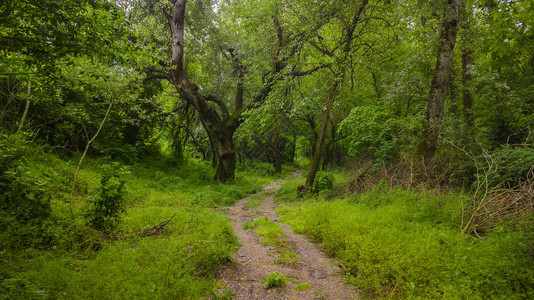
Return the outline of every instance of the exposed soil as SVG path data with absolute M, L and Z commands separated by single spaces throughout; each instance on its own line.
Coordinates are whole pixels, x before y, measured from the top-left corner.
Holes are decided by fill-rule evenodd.
M 232 292 L 234 299 L 358 299 L 358 293 L 343 282 L 343 271 L 336 262 L 320 250 L 304 236 L 293 233 L 289 225 L 279 223 L 275 213 L 274 192 L 279 186 L 280 181 L 268 186 L 262 191 L 256 194 L 268 194 L 264 199 L 254 199 L 262 202 L 260 207 L 250 207 L 246 204 L 250 197 L 242 199 L 229 209 L 229 214 L 233 224 L 234 233 L 238 236 L 241 246 L 233 256 L 234 262 L 222 270 L 218 275 L 218 279 L 222 284 L 222 290 L 228 290 Z M 284 243 L 290 245 L 292 251 L 297 254 L 297 262 L 290 265 L 278 263 L 278 251 L 273 247 L 261 243 L 257 234 L 252 230 L 246 230 L 242 228 L 246 222 L 264 216 L 273 221 L 285 231 Z M 270 272 L 284 272 L 288 281 L 286 286 L 266 289 L 263 282 Z M 309 284 L 309 289 L 302 291 L 298 291 L 294 288 L 299 284 Z

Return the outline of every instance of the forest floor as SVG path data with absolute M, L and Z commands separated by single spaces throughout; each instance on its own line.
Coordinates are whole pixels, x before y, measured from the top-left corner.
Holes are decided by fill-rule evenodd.
M 346 285 L 343 279 L 344 272 L 338 263 L 320 250 L 304 236 L 293 233 L 289 225 L 278 222 L 278 217 L 275 212 L 274 194 L 283 180 L 268 185 L 264 190 L 240 200 L 234 206 L 229 208 L 229 216 L 232 221 L 233 231 L 237 236 L 241 246 L 233 255 L 234 262 L 219 272 L 218 279 L 222 286 L 222 292 L 229 293 L 236 299 L 358 299 L 358 292 Z

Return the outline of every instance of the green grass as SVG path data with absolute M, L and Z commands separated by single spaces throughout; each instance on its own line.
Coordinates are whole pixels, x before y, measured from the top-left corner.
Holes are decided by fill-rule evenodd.
M 166 236 L 131 239 L 127 241 L 116 241 L 107 245 L 95 254 L 94 258 L 87 260 L 80 260 L 73 256 L 42 258 L 37 260 L 38 267 L 24 274 L 31 282 L 35 282 L 53 298 L 118 298 L 184 297 L 200 297 L 212 288 L 215 272 L 220 266 L 229 261 L 236 244 L 230 225 L 225 217 L 206 212 L 191 216 L 188 212 L 183 211 L 175 217 L 177 221 L 169 224 L 169 232 Z
M 299 291 L 305 291 L 311 288 L 311 285 L 307 283 L 300 283 L 302 284 L 297 284 L 294 288 L 294 290 Z
M 477 299 L 481 298 L 502 299 L 525 299 L 534 297 L 534 263 L 531 251 L 533 237 L 532 232 L 518 228 L 512 230 L 503 225 L 485 233 L 485 239 L 481 240 L 461 233 L 458 225 L 460 221 L 460 200 L 466 196 L 455 194 L 435 194 L 431 191 L 419 190 L 391 190 L 378 186 L 375 190 L 362 195 L 349 196 L 345 199 L 325 200 L 321 197 L 296 200 L 296 187 L 302 179 L 284 184 L 275 197 L 283 203 L 276 212 L 281 216 L 281 221 L 289 223 L 296 232 L 305 234 L 321 244 L 327 252 L 339 258 L 350 274 L 350 282 L 364 293 L 365 298 L 414 298 Z
M 252 199 L 256 199 L 261 200 L 265 198 L 266 198 L 267 194 L 266 193 L 262 193 L 260 194 L 255 194 L 250 196 L 249 198 Z
M 68 198 L 72 177 L 77 160 L 64 160 L 54 155 L 36 151 L 27 156 L 26 164 L 29 181 L 38 180 L 51 196 L 52 217 L 40 225 L 25 225 L 21 227 L 28 235 L 10 236 L 10 232 L 2 232 L 2 249 L 0 253 L 0 295 L 0 299 L 27 298 L 45 296 L 55 299 L 85 299 L 164 298 L 195 299 L 206 297 L 216 289 L 215 274 L 225 264 L 231 260 L 231 255 L 238 245 L 228 217 L 216 208 L 234 204 L 236 200 L 256 191 L 274 179 L 256 174 L 251 168 L 237 172 L 235 181 L 225 185 L 212 181 L 213 170 L 206 163 L 193 159 L 180 168 L 170 168 L 163 157 L 150 158 L 133 166 L 126 166 L 103 159 L 86 159 L 80 172 L 73 204 L 74 220 L 70 216 Z M 82 214 L 87 203 L 87 197 L 94 193 L 104 172 L 113 172 L 126 181 L 127 194 L 125 198 L 126 212 L 116 230 L 106 235 L 86 226 Z M 176 213 L 174 218 L 159 235 L 142 238 L 140 234 L 159 223 L 170 219 Z
M 274 247 L 278 255 L 277 262 L 278 264 L 289 265 L 295 265 L 298 260 L 298 256 L 295 252 L 291 251 L 291 245 L 286 242 L 284 238 L 286 235 L 283 231 L 281 227 L 277 225 L 273 220 L 269 220 L 265 217 L 261 217 L 255 220 L 251 221 L 244 224 L 244 229 L 253 229 L 261 238 L 261 242 Z
M 282 272 L 270 272 L 268 276 L 264 278 L 263 283 L 264 284 L 266 289 L 284 287 L 287 283 L 287 279 L 284 275 L 286 274 Z
M 256 208 L 262 205 L 261 204 L 259 201 L 255 200 L 253 200 L 249 199 L 248 201 L 247 199 L 245 203 L 248 208 Z
M 279 249 L 279 255 L 277 261 L 278 264 L 294 266 L 297 264 L 298 260 L 298 255 L 294 252 L 287 249 Z
M 269 220 L 265 217 L 261 217 L 257 219 L 246 223 L 245 223 L 243 229 L 253 229 L 257 234 L 261 236 L 261 242 L 266 244 L 280 248 L 285 247 L 285 244 L 282 237 L 287 236 L 280 227 L 271 220 Z

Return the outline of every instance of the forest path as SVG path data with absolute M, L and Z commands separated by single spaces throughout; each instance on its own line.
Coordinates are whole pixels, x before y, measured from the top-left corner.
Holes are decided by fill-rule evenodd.
M 283 179 L 269 185 L 263 190 L 238 201 L 233 207 L 229 208 L 229 214 L 232 221 L 233 230 L 242 246 L 233 255 L 234 262 L 220 271 L 217 278 L 222 284 L 222 288 L 230 291 L 235 299 L 357 299 L 358 295 L 356 291 L 347 286 L 342 279 L 343 272 L 337 263 L 320 250 L 304 236 L 293 233 L 289 225 L 279 223 L 275 212 L 274 193 L 280 186 Z M 261 237 L 252 229 L 244 229 L 245 223 L 264 217 L 272 221 L 282 229 L 285 235 L 281 235 L 283 243 L 282 247 L 286 254 L 289 250 L 297 255 L 288 261 L 282 262 L 281 248 L 261 242 Z M 283 272 L 287 280 L 287 285 L 280 287 L 267 289 L 263 283 L 265 277 L 269 276 L 270 272 Z

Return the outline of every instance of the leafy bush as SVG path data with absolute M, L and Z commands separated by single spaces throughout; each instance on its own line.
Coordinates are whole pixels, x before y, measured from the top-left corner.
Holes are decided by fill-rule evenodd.
M 50 195 L 43 190 L 40 186 L 23 181 L 24 172 L 21 167 L 11 172 L 4 172 L 0 178 L 0 209 L 6 214 L 15 217 L 19 222 L 28 223 L 34 223 L 40 221 L 49 217 L 51 212 L 50 201 Z
M 281 287 L 285 286 L 287 283 L 287 279 L 284 275 L 286 274 L 283 272 L 270 272 L 268 276 L 264 278 L 263 283 L 264 284 L 266 289 Z
M 398 157 L 401 149 L 413 142 L 410 132 L 414 132 L 420 125 L 420 121 L 417 117 L 409 116 L 405 118 L 398 118 L 392 111 L 380 106 L 359 106 L 352 109 L 349 115 L 340 125 L 340 131 L 346 132 L 347 136 L 343 141 L 351 156 L 356 156 L 369 155 L 381 163 L 387 163 Z
M 114 229 L 118 223 L 122 214 L 125 210 L 124 204 L 125 188 L 124 186 L 125 182 L 116 175 L 104 174 L 101 180 L 101 186 L 97 188 L 96 193 L 90 197 L 89 202 L 90 206 L 84 214 L 84 216 L 88 221 L 89 225 L 96 229 L 107 231 Z
M 51 211 L 50 202 L 50 196 L 42 187 L 42 183 L 35 178 L 30 169 L 25 166 L 25 156 L 31 153 L 29 145 L 25 142 L 16 137 L 1 136 L 0 139 L 0 209 L 3 213 L 14 217 L 20 222 L 26 223 L 31 222 L 37 222 L 50 216 Z
M 107 156 L 115 160 L 120 160 L 128 164 L 133 164 L 138 160 L 139 150 L 135 147 L 129 144 L 124 143 L 121 141 L 117 141 L 103 140 L 100 142 L 95 144 L 92 150 L 96 152 L 101 156 Z
M 213 207 L 233 204 L 236 200 L 256 191 L 273 179 L 256 176 L 252 171 L 238 172 L 236 181 L 225 184 L 214 183 L 212 179 L 213 172 L 207 163 L 191 159 L 181 168 L 169 167 L 163 157 L 152 157 L 128 168 L 130 172 L 120 171 L 120 165 L 112 165 L 108 160 L 88 158 L 79 174 L 86 181 L 88 190 L 95 192 L 89 200 L 94 201 L 116 196 L 118 190 L 130 192 L 121 196 L 123 206 L 127 211 L 116 224 L 114 235 L 120 239 L 110 244 L 104 240 L 106 235 L 86 225 L 88 219 L 70 217 L 68 206 L 63 200 L 63 194 L 71 189 L 62 187 L 64 178 L 53 182 L 45 178 L 42 186 L 45 191 L 54 191 L 56 186 L 64 190 L 51 199 L 52 214 L 40 225 L 21 226 L 14 217 L 0 219 L 0 237 L 0 249 L 6 249 L 5 245 L 16 245 L 4 252 L 0 250 L 0 278 L 18 278 L 23 276 L 31 286 L 45 291 L 49 298 L 55 299 L 72 298 L 97 299 L 114 297 L 143 299 L 157 297 L 165 298 L 198 299 L 208 296 L 210 291 L 216 288 L 215 275 L 220 268 L 231 260 L 231 256 L 237 245 L 237 240 L 232 231 L 230 222 L 225 214 L 215 211 Z M 49 171 L 52 179 L 54 171 L 68 174 L 66 178 L 70 183 L 72 166 L 52 154 L 36 155 L 34 151 L 30 151 L 26 165 L 33 176 L 27 180 L 34 183 L 43 177 L 42 173 Z M 139 234 L 159 223 L 168 220 L 176 212 L 178 213 L 166 227 L 165 233 L 155 237 L 140 238 Z M 110 182 L 102 184 L 100 174 L 108 174 Z M 127 181 L 120 189 L 120 179 Z M 199 175 L 200 170 L 205 170 L 206 176 Z M 94 207 L 91 202 L 85 213 Z M 83 204 L 81 199 L 73 204 Z M 16 295 L 14 290 L 7 295 Z
M 30 247 L 41 248 L 49 248 L 55 238 L 50 226 L 54 224 L 50 219 L 52 209 L 50 203 L 51 197 L 44 187 L 44 182 L 29 168 L 26 160 L 28 156 L 33 155 L 34 149 L 24 141 L 15 136 L 0 136 L 0 226 L 1 230 L 0 235 L 0 248 L 7 249 L 22 249 Z
M 323 171 L 319 171 L 316 175 L 314 182 L 313 192 L 318 192 L 331 189 L 333 186 L 334 181 L 334 177 L 331 173 Z
M 524 101 L 529 97 L 521 98 L 517 96 L 520 94 L 513 90 L 510 85 L 497 71 L 478 66 L 474 71 L 474 76 L 472 90 L 475 97 L 472 110 L 476 127 L 480 128 L 479 133 L 481 140 L 493 147 L 508 143 L 516 144 L 520 142 L 526 138 L 525 132 L 519 133 L 520 129 L 519 124 L 522 115 L 529 115 L 522 108 Z
M 8 279 L 4 279 L 0 285 L 0 300 L 9 299 L 44 299 L 48 297 L 44 290 L 37 289 L 30 283 L 22 278 L 10 278 Z
M 529 172 L 534 165 L 534 148 L 522 147 L 511 147 L 497 150 L 489 155 L 494 158 L 496 167 L 495 173 L 490 174 L 489 181 L 490 186 L 496 186 L 502 183 L 513 186 L 517 185 L 518 183 L 526 180 Z M 534 177 L 534 174 L 530 175 Z

